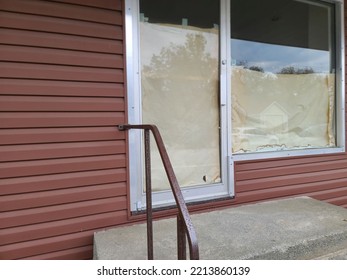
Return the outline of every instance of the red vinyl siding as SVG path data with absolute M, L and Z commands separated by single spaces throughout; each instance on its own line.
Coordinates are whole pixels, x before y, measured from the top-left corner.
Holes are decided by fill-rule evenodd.
M 0 111 L 0 259 L 87 259 L 92 257 L 92 232 L 127 222 L 127 212 L 125 134 L 118 131 L 114 126 L 125 122 L 123 18 L 122 0 L 89 0 L 43 1 L 5 0 L 0 2 L 0 62 L 1 66 Z
M 87 259 L 92 257 L 94 231 L 130 222 L 128 215 L 127 194 L 127 161 L 125 133 L 117 130 L 114 125 L 126 122 L 124 57 L 125 47 L 123 40 L 123 0 L 60 0 L 48 1 L 2 0 L 0 4 L 0 62 L 1 66 L 0 111 L 0 259 Z M 235 199 L 191 206 L 192 211 L 237 205 L 291 196 L 306 195 L 341 206 L 347 207 L 347 154 L 310 156 L 235 162 Z M 171 215 L 169 211 L 160 215 Z
M 346 174 L 347 168 L 347 155 L 344 153 L 338 156 L 324 156 L 311 158 L 307 157 L 292 159 L 281 159 L 275 160 L 247 162 L 237 163 L 235 172 L 236 178 L 236 188 L 237 198 L 235 202 L 240 203 L 248 202 L 299 195 L 307 195 L 317 199 L 329 202 L 346 207 L 347 205 L 347 178 Z

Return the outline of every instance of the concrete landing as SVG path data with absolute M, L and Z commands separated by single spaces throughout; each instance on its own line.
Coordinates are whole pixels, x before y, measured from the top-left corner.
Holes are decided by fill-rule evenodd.
M 294 259 L 347 259 L 347 209 L 322 202 L 306 197 L 300 197 L 267 202 L 192 215 L 192 220 L 197 232 L 200 252 L 200 259 Z M 110 230 L 94 233 L 94 259 L 146 259 L 146 224 L 140 224 L 131 226 L 115 228 Z M 176 219 L 166 219 L 154 222 L 154 259 L 177 259 L 176 238 Z

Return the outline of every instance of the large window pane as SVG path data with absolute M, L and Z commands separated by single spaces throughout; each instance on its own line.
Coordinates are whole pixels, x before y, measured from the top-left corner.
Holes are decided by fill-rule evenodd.
M 233 153 L 282 150 L 289 149 L 331 147 L 336 146 L 335 133 L 335 80 L 334 11 L 333 6 L 324 2 L 285 0 L 231 0 L 231 45 L 232 67 L 231 91 L 232 97 Z
M 141 73 L 142 109 L 142 123 L 156 124 L 161 132 L 179 182 L 183 186 L 203 185 L 220 182 L 219 93 L 219 72 L 218 68 L 219 54 L 219 1 L 201 0 L 190 1 L 140 0 L 140 51 Z M 168 186 L 159 156 L 153 144 L 153 159 L 152 170 L 153 190 L 165 190 Z

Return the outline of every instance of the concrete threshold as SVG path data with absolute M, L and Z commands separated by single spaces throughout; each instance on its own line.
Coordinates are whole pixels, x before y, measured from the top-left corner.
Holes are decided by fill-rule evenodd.
M 254 204 L 192 215 L 192 220 L 197 232 L 200 252 L 200 259 L 233 259 L 237 260 L 252 259 L 263 259 L 274 260 L 289 259 L 293 260 L 308 259 L 347 259 L 347 209 L 305 197 L 298 197 Z M 94 236 L 94 259 L 111 260 L 147 259 L 146 234 L 146 224 L 141 224 L 120 227 L 100 232 L 96 232 Z M 163 260 L 172 259 L 177 259 L 176 232 L 176 218 L 154 221 L 154 258 Z

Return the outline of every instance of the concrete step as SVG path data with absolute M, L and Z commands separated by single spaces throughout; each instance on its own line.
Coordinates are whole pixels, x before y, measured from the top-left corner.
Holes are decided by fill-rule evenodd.
M 248 259 L 320 259 L 345 259 L 347 255 L 347 209 L 305 197 L 300 197 L 260 203 L 192 215 L 192 220 L 197 232 L 200 252 L 200 259 L 235 259 L 239 260 Z M 147 255 L 146 242 L 146 224 L 138 224 L 130 226 L 120 227 L 95 233 L 94 238 L 94 259 L 110 260 L 146 259 Z M 176 259 L 176 219 L 165 219 L 154 222 L 154 259 Z
M 327 254 L 325 254 L 315 259 L 320 260 L 347 260 L 347 249 L 341 249 L 343 250 L 338 250 L 334 252 Z M 347 247 L 346 245 L 345 248 Z

